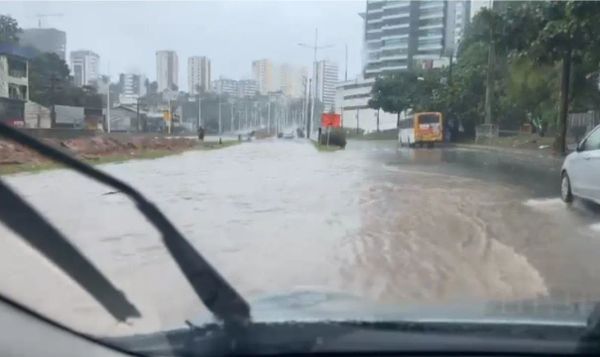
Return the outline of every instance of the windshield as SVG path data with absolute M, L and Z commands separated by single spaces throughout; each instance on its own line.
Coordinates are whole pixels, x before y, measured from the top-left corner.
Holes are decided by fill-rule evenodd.
M 578 150 L 578 143 L 600 124 L 600 7 L 595 2 L 413 1 L 358 0 L 354 1 L 51 2 L 3 2 L 0 11 L 0 123 L 95 168 L 127 186 L 83 174 L 37 149 L 0 136 L 0 253 L 0 293 L 74 330 L 100 338 L 162 332 L 218 321 L 253 321 L 416 320 L 529 322 L 585 325 L 592 305 L 600 300 L 600 150 L 593 134 Z M 504 304 L 553 306 L 516 314 Z M 12 191 L 34 210 L 2 203 Z M 35 241 L 30 229 L 44 221 L 52 226 Z M 412 123 L 415 116 L 420 124 L 441 124 L 427 131 Z M 585 303 L 586 309 L 559 308 Z
M 435 114 L 421 114 L 423 115 L 419 115 L 418 118 L 419 124 L 436 124 L 440 122 L 440 116 Z

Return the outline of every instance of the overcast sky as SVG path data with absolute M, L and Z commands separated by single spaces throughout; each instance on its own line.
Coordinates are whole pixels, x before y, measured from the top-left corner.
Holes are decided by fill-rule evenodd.
M 155 56 L 156 50 L 166 49 L 175 50 L 179 57 L 179 75 L 180 87 L 187 88 L 187 57 L 195 55 L 205 55 L 212 59 L 213 79 L 222 76 L 235 79 L 250 78 L 252 59 L 269 58 L 276 62 L 285 62 L 309 67 L 313 56 L 312 50 L 298 46 L 298 42 L 313 43 L 315 26 L 319 28 L 319 43 L 336 45 L 321 51 L 318 56 L 338 62 L 342 79 L 344 64 L 344 44 L 348 44 L 349 62 L 349 78 L 361 71 L 362 29 L 362 20 L 358 14 L 365 10 L 366 1 L 281 1 L 240 1 L 154 2 L 145 1 L 133 2 L 99 1 L 59 2 L 0 2 L 0 13 L 15 17 L 22 28 L 37 27 L 37 14 L 63 14 L 59 17 L 48 17 L 42 20 L 43 27 L 54 27 L 67 32 L 67 52 L 78 49 L 89 49 L 101 55 L 101 73 L 107 73 L 109 65 L 112 78 L 116 80 L 118 73 L 133 71 L 143 73 L 152 80 L 156 79 Z

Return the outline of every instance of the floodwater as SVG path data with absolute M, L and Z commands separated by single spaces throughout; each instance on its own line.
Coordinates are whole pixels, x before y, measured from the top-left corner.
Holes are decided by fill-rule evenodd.
M 557 165 L 503 155 L 456 148 L 423 150 L 399 149 L 391 142 L 350 142 L 346 150 L 330 153 L 318 152 L 307 141 L 265 140 L 214 151 L 193 151 L 165 158 L 103 165 L 101 169 L 130 183 L 154 201 L 192 243 L 248 301 L 256 297 L 302 289 L 346 292 L 374 302 L 390 304 L 432 303 L 439 304 L 469 300 L 507 300 L 554 296 L 600 299 L 600 264 L 595 263 L 600 247 L 600 216 L 596 207 L 581 202 L 567 208 L 558 197 Z M 145 221 L 126 197 L 67 169 L 6 177 L 6 181 L 26 198 L 56 226 L 114 282 L 140 310 L 143 318 L 117 323 L 82 290 L 2 226 L 3 247 L 0 253 L 0 291 L 47 315 L 81 331 L 102 335 L 128 334 L 173 328 L 205 311 L 164 248 L 157 232 Z

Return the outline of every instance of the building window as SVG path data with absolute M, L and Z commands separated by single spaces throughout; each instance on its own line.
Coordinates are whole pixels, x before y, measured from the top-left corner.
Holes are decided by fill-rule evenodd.
M 381 57 L 390 57 L 404 55 L 406 56 L 408 53 L 408 49 L 406 48 L 402 49 L 388 50 L 383 50 L 381 53 Z
M 8 98 L 13 99 L 22 100 L 26 100 L 27 98 L 27 87 L 25 86 L 20 86 L 15 84 L 9 83 L 8 88 Z
M 381 37 L 381 33 L 377 32 L 378 33 L 367 33 L 365 37 L 366 37 L 366 41 L 367 40 L 379 39 Z
M 367 10 L 375 10 L 380 9 L 384 6 L 386 2 L 384 1 L 371 1 L 367 2 Z
M 392 39 L 384 40 L 384 46 L 395 47 L 400 47 L 407 46 L 408 44 L 408 38 L 394 38 L 396 39 Z
M 369 30 L 379 29 L 382 25 L 382 23 L 378 22 L 372 22 L 367 24 L 366 29 Z
M 410 19 L 407 17 L 405 18 L 399 18 L 387 19 L 382 22 L 384 26 L 396 26 L 405 25 L 409 24 Z
M 408 27 L 403 27 L 405 28 L 386 29 L 383 32 L 383 36 L 384 36 L 403 35 L 408 34 L 409 30 Z
M 434 19 L 430 19 L 420 20 L 419 23 L 419 27 L 436 26 L 442 27 L 443 24 L 441 19 L 436 18 Z
M 27 76 L 27 65 L 25 61 L 18 60 L 13 58 L 8 58 L 8 72 L 9 76 L 19 78 L 23 78 Z

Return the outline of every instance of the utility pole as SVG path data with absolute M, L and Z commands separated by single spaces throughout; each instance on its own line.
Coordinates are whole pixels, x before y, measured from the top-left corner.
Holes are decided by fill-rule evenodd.
M 111 126 L 110 107 L 110 86 L 111 82 L 110 77 L 110 64 L 108 61 L 107 66 L 107 70 L 109 78 L 108 88 L 107 93 L 107 101 L 106 114 L 106 118 L 107 132 L 110 133 L 111 131 Z
M 319 46 L 318 43 L 318 28 L 315 28 L 315 32 L 314 45 L 312 46 L 303 43 L 299 43 L 300 46 L 309 48 L 313 49 L 313 81 L 312 83 L 315 87 L 312 92 L 311 108 L 310 113 L 310 120 L 312 121 L 314 117 L 315 104 L 317 97 L 317 93 L 316 88 L 318 84 L 317 57 L 317 49 L 323 49 L 333 47 L 333 45 L 329 45 Z M 307 129 L 307 138 L 310 138 L 310 133 Z M 310 128 L 310 124 L 308 124 L 306 128 Z
M 348 79 L 348 47 L 346 43 L 345 46 L 345 75 L 344 80 L 347 81 Z
M 111 131 L 111 126 L 110 107 L 110 82 L 109 85 L 107 92 L 107 101 L 106 114 L 107 128 L 107 132 L 110 133 Z
M 218 131 L 219 135 L 221 135 L 222 129 L 222 125 L 221 108 L 221 98 L 219 95 L 218 106 Z
M 230 103 L 230 129 L 233 133 L 234 130 L 234 126 L 233 109 L 233 103 Z
M 268 104 L 268 108 L 267 123 L 267 132 L 270 133 L 271 131 L 271 102 L 269 98 Z
M 489 38 L 488 60 L 488 64 L 486 80 L 485 105 L 485 118 L 484 120 L 485 124 L 492 124 L 492 116 L 493 84 L 494 80 L 493 76 L 495 60 L 495 50 L 494 35 L 493 33 L 495 28 L 494 19 L 493 7 L 494 3 L 490 0 L 490 6 L 491 12 Z
M 201 114 L 202 116 L 201 107 L 201 100 L 200 94 L 197 95 L 198 105 L 198 117 L 197 128 L 200 128 L 202 124 Z
M 312 116 L 312 112 L 307 110 L 306 131 L 307 129 L 306 136 L 309 140 L 310 139 L 310 135 Z M 312 102 L 311 93 L 312 87 L 311 83 L 311 79 L 309 79 L 308 99 L 307 108 L 307 109 L 311 107 L 311 100 Z
M 140 132 L 140 98 L 138 98 L 140 97 L 136 98 L 136 108 L 137 126 L 137 131 Z

